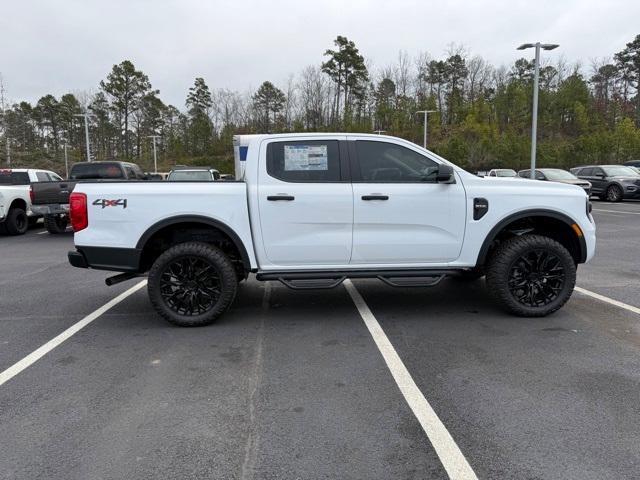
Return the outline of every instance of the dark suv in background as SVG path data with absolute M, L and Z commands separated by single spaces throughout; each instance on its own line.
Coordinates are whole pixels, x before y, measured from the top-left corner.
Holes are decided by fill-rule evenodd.
M 640 199 L 640 175 L 630 167 L 621 165 L 594 165 L 572 168 L 571 172 L 579 178 L 588 181 L 592 184 L 592 188 L 591 193 L 598 196 L 602 199 L 612 202 L 618 202 L 624 199 Z

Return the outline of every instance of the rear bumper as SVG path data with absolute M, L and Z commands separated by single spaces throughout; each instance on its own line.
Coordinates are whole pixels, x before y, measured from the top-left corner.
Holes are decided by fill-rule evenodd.
M 31 209 L 33 213 L 37 215 L 60 214 L 69 214 L 69 204 L 47 204 L 45 205 L 32 205 Z
M 139 272 L 141 254 L 141 250 L 137 249 L 105 247 L 91 247 L 77 246 L 75 251 L 68 251 L 68 258 L 69 262 L 73 267 L 84 268 L 89 268 L 112 271 L 125 272 Z

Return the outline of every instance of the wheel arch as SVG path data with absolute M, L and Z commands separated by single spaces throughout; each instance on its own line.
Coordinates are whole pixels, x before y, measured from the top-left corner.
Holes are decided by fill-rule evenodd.
M 502 233 L 507 232 L 510 226 L 514 226 L 524 221 L 530 221 L 535 225 L 554 224 L 559 227 L 562 224 L 562 232 L 558 232 L 566 236 L 569 246 L 562 241 L 561 242 L 570 252 L 577 263 L 585 263 L 587 256 L 587 247 L 584 235 L 577 235 L 574 224 L 581 230 L 578 224 L 569 216 L 556 211 L 544 209 L 530 209 L 521 211 L 509 215 L 496 224 L 490 231 L 486 237 L 480 249 L 477 260 L 476 265 L 484 265 L 492 248 Z M 544 231 L 536 233 L 546 233 Z
M 9 210 L 16 208 L 22 208 L 26 213 L 27 209 L 27 202 L 23 199 L 19 198 L 15 198 L 11 203 L 9 207 Z
M 226 236 L 235 247 L 239 255 L 242 264 L 246 272 L 251 271 L 251 267 L 250 258 L 243 242 L 234 230 L 224 223 L 215 219 L 209 217 L 198 215 L 178 215 L 161 220 L 155 223 L 144 232 L 136 244 L 136 249 L 144 254 L 145 248 L 153 238 L 164 231 L 168 231 L 175 229 L 181 225 L 188 225 L 192 226 L 197 225 L 215 230 Z

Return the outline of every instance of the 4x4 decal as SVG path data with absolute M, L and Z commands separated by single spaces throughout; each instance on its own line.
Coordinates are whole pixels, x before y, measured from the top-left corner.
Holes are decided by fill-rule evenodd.
M 107 207 L 115 207 L 122 206 L 125 210 L 127 207 L 127 199 L 97 199 L 91 204 L 95 206 L 99 205 L 103 209 Z

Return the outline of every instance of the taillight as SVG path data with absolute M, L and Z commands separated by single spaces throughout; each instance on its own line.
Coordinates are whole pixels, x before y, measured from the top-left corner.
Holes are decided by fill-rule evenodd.
M 30 185 L 29 192 L 30 200 L 33 205 L 34 200 L 34 196 L 33 185 Z
M 78 232 L 88 227 L 87 196 L 83 193 L 71 192 L 69 199 L 69 211 L 71 223 L 74 232 Z

